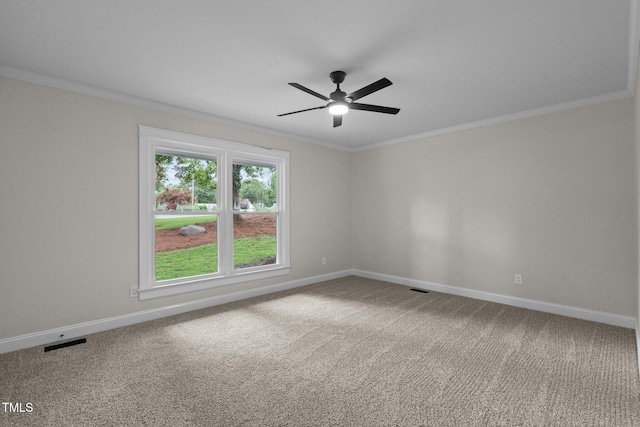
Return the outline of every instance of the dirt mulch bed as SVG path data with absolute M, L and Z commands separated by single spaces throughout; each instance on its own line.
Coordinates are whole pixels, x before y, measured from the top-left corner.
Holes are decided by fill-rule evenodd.
M 200 223 L 207 231 L 203 234 L 188 236 L 184 236 L 180 235 L 180 228 L 165 229 L 156 231 L 156 252 L 164 252 L 179 249 L 183 249 L 217 242 L 217 222 Z M 253 237 L 263 235 L 276 236 L 276 215 L 272 214 L 263 215 L 257 214 L 255 215 L 242 215 L 242 221 L 234 221 L 234 239 L 246 237 Z

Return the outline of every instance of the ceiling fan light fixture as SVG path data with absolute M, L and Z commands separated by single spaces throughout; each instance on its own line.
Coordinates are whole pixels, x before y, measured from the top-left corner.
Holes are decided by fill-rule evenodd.
M 342 125 L 342 116 L 347 113 L 350 109 L 397 115 L 400 109 L 396 108 L 353 102 L 368 95 L 393 84 L 389 79 L 383 78 L 349 94 L 346 93 L 340 89 L 340 85 L 345 79 L 346 73 L 342 71 L 335 71 L 329 74 L 332 82 L 336 84 L 336 90 L 329 95 L 329 97 L 314 91 L 297 83 L 289 83 L 289 85 L 324 101 L 328 103 L 321 106 L 309 108 L 282 114 L 278 114 L 278 117 L 286 116 L 312 110 L 327 109 L 333 117 L 333 127 L 336 128 Z
M 330 106 L 328 110 L 330 114 L 335 115 L 343 115 L 347 113 L 348 111 L 348 107 L 345 103 L 335 102 Z

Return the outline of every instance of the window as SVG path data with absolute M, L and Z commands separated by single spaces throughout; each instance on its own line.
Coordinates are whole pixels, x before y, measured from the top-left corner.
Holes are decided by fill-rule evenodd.
M 290 271 L 288 163 L 289 153 L 281 151 L 141 126 L 139 130 L 140 158 L 140 273 L 138 296 L 142 300 L 286 274 Z

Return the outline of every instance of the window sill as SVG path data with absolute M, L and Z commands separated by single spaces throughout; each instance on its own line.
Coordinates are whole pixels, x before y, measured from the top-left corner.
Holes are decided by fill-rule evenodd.
M 138 298 L 140 301 L 204 290 L 231 285 L 233 284 L 274 277 L 290 274 L 291 266 L 276 266 L 268 269 L 263 268 L 258 271 L 238 271 L 231 275 L 221 277 L 185 280 L 180 282 L 161 285 L 157 285 L 153 287 L 144 289 L 138 289 Z

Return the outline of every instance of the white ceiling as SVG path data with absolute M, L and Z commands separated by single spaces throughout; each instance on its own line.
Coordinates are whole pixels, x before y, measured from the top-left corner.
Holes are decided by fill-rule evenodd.
M 274 0 L 270 1 L 152 0 L 0 0 L 0 74 L 111 96 L 126 95 L 123 99 L 194 113 L 207 117 L 351 150 L 403 141 L 423 136 L 631 95 L 634 89 L 637 54 L 636 34 L 637 0 L 396 0 Z M 278 118 L 277 114 L 324 105 L 323 101 L 286 84 L 293 81 L 328 96 L 335 88 L 328 75 L 336 69 L 348 72 L 342 87 L 348 93 L 386 76 L 394 85 L 359 100 L 359 102 L 402 108 L 398 116 L 361 111 L 349 111 L 340 128 L 332 128 L 331 116 L 323 109 Z

